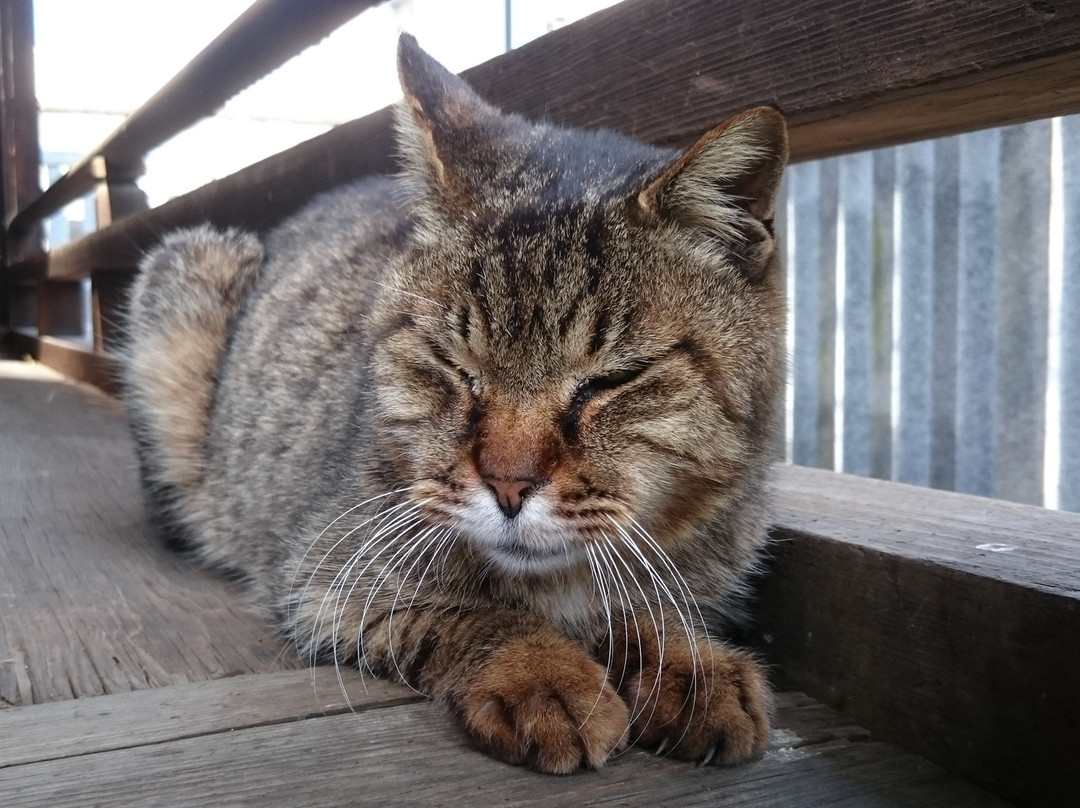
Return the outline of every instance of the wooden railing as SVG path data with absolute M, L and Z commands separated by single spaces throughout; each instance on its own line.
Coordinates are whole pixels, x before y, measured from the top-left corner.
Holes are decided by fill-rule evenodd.
M 1073 750 L 1062 730 L 1080 723 L 1075 687 L 1080 675 L 1080 590 L 1071 571 L 1080 570 L 1080 553 L 1067 542 L 1080 520 L 1020 506 L 977 506 L 953 496 L 863 481 L 838 488 L 829 474 L 802 472 L 782 485 L 785 495 L 766 621 L 787 631 L 764 639 L 793 682 L 882 732 L 1026 805 L 1053 805 L 1080 791 Z M 776 104 L 789 116 L 793 159 L 803 160 L 910 140 L 1080 111 L 1080 2 L 884 0 L 869 3 L 828 0 L 626 1 L 465 72 L 480 94 L 505 109 L 569 124 L 610 127 L 659 144 L 681 145 L 733 112 L 758 103 Z M 147 150 L 214 109 L 234 92 L 372 2 L 261 0 L 116 133 L 38 199 L 21 199 L 9 222 L 3 283 L 11 346 L 75 376 L 108 388 L 117 309 L 139 256 L 168 230 L 206 220 L 262 232 L 317 193 L 344 181 L 394 168 L 390 111 L 380 110 L 151 210 L 133 209 L 129 190 Z M 107 227 L 47 254 L 21 245 L 44 216 L 91 188 L 108 201 Z M 92 278 L 95 303 L 95 348 L 82 350 L 59 339 L 70 322 L 74 283 Z M 1039 577 L 1024 569 L 1006 573 L 1001 558 L 1043 557 L 1052 544 L 1057 575 Z M 992 712 L 996 745 L 1018 740 L 1009 755 L 973 754 L 970 744 Z M 994 666 L 997 649 L 1011 659 L 1009 677 L 950 671 L 948 666 Z M 965 748 L 941 740 L 954 714 L 965 715 Z M 4 125 L 26 109 L 24 94 L 4 97 Z M 874 624 L 875 610 L 902 608 L 903 620 Z M 846 624 L 856 627 L 861 648 L 836 642 Z M 895 699 L 872 702 L 868 687 L 896 688 Z M 958 591 L 964 599 L 952 626 L 949 597 Z M 1022 682 L 1024 665 L 1062 680 L 1056 685 L 1041 673 Z M 861 659 L 863 680 L 852 684 L 848 672 Z M 1008 546 L 1006 553 L 981 566 L 977 559 Z M 3 10 L 29 6 L 28 0 L 3 0 Z M 832 645 L 810 641 L 831 627 Z M 967 658 L 957 658 L 949 644 L 963 641 Z M 964 505 L 964 518 L 949 523 L 947 513 Z M 1008 698 L 1007 710 L 988 702 Z
M 77 246 L 47 254 L 26 245 L 44 219 L 78 198 L 93 192 L 99 230 L 95 236 L 106 241 L 123 238 L 118 222 L 147 210 L 146 198 L 135 182 L 143 175 L 145 155 L 182 131 L 217 111 L 227 100 L 380 0 L 262 0 L 254 4 L 144 105 L 127 117 L 119 128 L 42 193 L 16 209 L 7 224 L 8 261 L 4 283 L 10 299 L 30 298 L 37 314 L 30 339 L 27 331 L 13 333 L 17 346 L 74 376 L 111 390 L 113 384 L 108 357 L 115 340 L 116 314 L 139 252 L 148 242 L 140 239 L 136 251 L 102 260 L 80 258 Z M 93 277 L 94 313 L 94 351 L 84 351 L 53 339 L 81 331 L 81 296 L 72 282 Z M 30 2 L 5 2 L 26 16 Z M 65 254 L 74 251 L 76 258 L 65 265 Z

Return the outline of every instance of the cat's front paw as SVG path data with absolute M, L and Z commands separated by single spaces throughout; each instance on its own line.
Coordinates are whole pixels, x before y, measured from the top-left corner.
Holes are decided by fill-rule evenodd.
M 702 763 L 734 764 L 757 758 L 764 753 L 770 734 L 771 693 L 760 665 L 747 654 L 716 644 L 700 643 L 694 651 L 688 644 L 667 646 L 663 658 L 654 657 L 638 672 L 626 679 L 620 690 L 631 710 L 631 729 L 635 742 L 658 753 Z
M 553 645 L 522 638 L 511 642 L 497 650 L 466 687 L 461 707 L 465 728 L 476 745 L 501 760 L 549 773 L 568 773 L 584 766 L 597 768 L 627 742 L 629 713 L 626 705 L 606 679 L 605 669 L 571 643 Z

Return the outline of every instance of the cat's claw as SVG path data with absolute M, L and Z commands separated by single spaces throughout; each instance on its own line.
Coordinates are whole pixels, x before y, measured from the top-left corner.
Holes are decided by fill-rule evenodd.
M 714 741 L 707 750 L 704 757 L 698 762 L 698 766 L 701 767 L 708 766 L 715 757 L 719 747 L 718 742 Z
M 770 733 L 771 696 L 760 666 L 749 655 L 721 646 L 714 646 L 704 662 L 691 655 L 682 656 L 677 649 L 667 648 L 662 672 L 650 665 L 633 677 L 621 690 L 634 715 L 631 730 L 638 743 L 647 748 L 656 745 L 654 754 L 696 761 L 701 765 L 727 765 L 754 759 L 763 755 Z

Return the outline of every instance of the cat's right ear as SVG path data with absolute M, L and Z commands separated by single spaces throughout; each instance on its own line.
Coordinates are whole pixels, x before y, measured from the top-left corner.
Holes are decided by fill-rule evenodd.
M 418 180 L 443 201 L 453 204 L 467 202 L 470 192 L 467 167 L 454 155 L 467 155 L 479 149 L 490 126 L 499 119 L 499 112 L 480 98 L 463 80 L 449 71 L 422 49 L 412 35 L 402 34 L 399 40 L 398 68 L 404 99 L 397 109 L 396 120 L 399 144 L 407 178 Z
M 645 220 L 674 222 L 692 231 L 703 244 L 714 244 L 732 256 L 743 259 L 748 268 L 765 266 L 773 253 L 772 222 L 781 179 L 788 158 L 788 139 L 785 119 L 781 113 L 769 107 L 759 107 L 736 115 L 704 135 L 636 197 L 638 210 Z

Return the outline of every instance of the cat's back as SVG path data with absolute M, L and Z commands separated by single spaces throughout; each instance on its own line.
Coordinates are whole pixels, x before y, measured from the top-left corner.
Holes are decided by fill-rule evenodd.
M 356 460 L 341 454 L 358 425 L 354 417 L 364 396 L 368 314 L 386 274 L 405 248 L 411 227 L 396 181 L 390 178 L 374 178 L 324 194 L 273 230 L 265 239 L 266 259 L 236 321 L 223 361 L 208 432 L 207 457 L 209 466 L 222 483 L 222 517 L 259 528 L 273 532 L 301 512 L 330 480 L 338 480 Z

